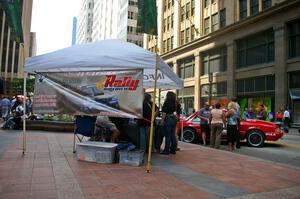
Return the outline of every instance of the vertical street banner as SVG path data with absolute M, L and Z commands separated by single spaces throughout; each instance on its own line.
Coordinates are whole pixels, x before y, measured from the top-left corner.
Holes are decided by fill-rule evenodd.
M 82 115 L 102 115 L 116 117 L 138 118 L 142 117 L 143 87 L 143 74 L 142 70 L 127 70 L 125 71 L 100 71 L 78 72 L 56 72 L 40 73 L 36 75 L 34 96 L 33 101 L 33 112 L 37 114 L 59 114 Z
M 146 33 L 152 35 L 157 35 L 157 15 L 156 0 L 138 0 L 138 7 L 137 26 L 137 32 Z
M 18 43 L 23 43 L 23 39 L 22 20 L 22 13 L 21 15 L 22 7 L 22 3 L 19 1 L 21 0 L 0 0 L 0 9 L 3 9 L 6 15 L 6 18 L 9 24 L 13 39 Z

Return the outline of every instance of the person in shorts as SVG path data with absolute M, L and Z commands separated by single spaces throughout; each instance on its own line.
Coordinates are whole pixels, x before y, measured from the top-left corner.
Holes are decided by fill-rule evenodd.
M 201 134 L 203 142 L 203 145 L 206 145 L 206 136 L 210 133 L 209 122 L 210 114 L 211 112 L 210 107 L 208 102 L 206 102 L 203 108 L 199 110 L 198 116 L 201 120 L 200 124 Z

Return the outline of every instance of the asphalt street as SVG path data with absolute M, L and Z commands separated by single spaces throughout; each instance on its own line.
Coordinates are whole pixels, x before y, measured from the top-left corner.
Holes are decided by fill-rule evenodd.
M 241 148 L 236 151 L 236 153 L 237 153 L 269 161 L 276 163 L 284 164 L 293 167 L 300 168 L 300 134 L 297 129 L 290 129 L 290 132 L 284 135 L 283 138 L 275 142 L 266 142 L 264 146 L 260 148 L 250 147 L 244 142 L 241 143 Z M 227 149 L 226 145 L 222 145 L 221 149 L 223 150 L 227 150 Z

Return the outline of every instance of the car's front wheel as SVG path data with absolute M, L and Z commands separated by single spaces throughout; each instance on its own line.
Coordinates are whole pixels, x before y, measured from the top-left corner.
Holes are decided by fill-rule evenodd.
M 265 140 L 264 136 L 262 132 L 258 130 L 251 130 L 247 135 L 247 143 L 249 146 L 256 147 L 262 147 L 264 144 L 264 140 Z
M 196 133 L 194 129 L 190 128 L 185 128 L 183 131 L 183 141 L 189 143 L 194 143 L 196 140 Z

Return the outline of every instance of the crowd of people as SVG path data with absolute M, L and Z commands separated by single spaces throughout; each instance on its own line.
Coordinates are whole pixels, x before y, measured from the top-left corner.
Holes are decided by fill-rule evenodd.
M 150 147 L 152 152 L 157 152 L 164 155 L 175 154 L 179 149 L 177 145 L 176 127 L 179 120 L 180 108 L 181 110 L 180 104 L 177 100 L 176 95 L 174 92 L 169 91 L 166 96 L 166 98 L 163 104 L 161 114 L 161 118 L 157 123 L 155 119 L 159 114 L 159 108 L 155 105 L 154 125 L 153 138 L 152 146 Z M 143 107 L 143 118 L 138 120 L 139 131 L 140 137 L 140 150 L 147 151 L 149 147 L 150 133 L 151 118 L 152 108 L 152 102 L 151 95 L 146 92 L 144 96 Z M 163 138 L 165 138 L 165 145 L 163 150 L 161 150 L 161 146 L 163 141 Z
M 207 102 L 198 112 L 197 116 L 201 119 L 200 126 L 203 145 L 207 145 L 207 137 L 210 136 L 210 147 L 218 149 L 220 147 L 222 131 L 225 127 L 227 131 L 228 147 L 229 151 L 233 151 L 240 147 L 239 144 L 239 123 L 241 119 L 240 105 L 237 102 L 236 97 L 233 97 L 226 108 L 227 109 L 222 109 L 220 103 L 217 103 L 212 106 Z M 159 109 L 155 104 L 154 126 L 152 147 L 150 147 L 152 152 L 158 152 L 165 155 L 174 154 L 180 149 L 177 146 L 178 139 L 176 134 L 177 128 L 177 124 L 179 120 L 181 111 L 181 106 L 174 92 L 169 91 L 163 104 L 161 112 L 159 112 Z M 3 97 L 0 103 L 1 118 L 6 122 L 4 127 L 11 129 L 19 129 L 21 125 L 21 118 L 24 113 L 23 101 L 24 99 L 20 97 L 14 97 L 11 99 Z M 140 150 L 147 151 L 149 147 L 151 118 L 152 112 L 152 102 L 151 95 L 145 92 L 143 103 L 143 118 L 138 120 Z M 95 125 L 97 132 L 103 131 L 100 129 L 108 129 L 108 132 L 99 134 L 99 140 L 104 141 L 110 141 L 115 142 L 119 141 L 121 131 L 117 127 L 111 119 L 105 116 L 98 116 Z M 245 108 L 243 119 L 255 119 L 266 120 L 268 116 L 265 106 L 262 103 L 258 112 L 254 113 L 253 108 Z M 283 122 L 285 126 L 290 126 L 290 113 L 287 107 L 284 112 L 282 108 L 277 112 L 274 118 L 278 121 Z M 26 115 L 32 115 L 32 101 L 30 97 L 26 101 Z M 160 149 L 164 138 L 165 138 L 165 145 L 163 150 Z M 155 118 L 160 114 L 161 118 L 157 123 Z
M 239 148 L 239 133 L 240 111 L 240 107 L 237 102 L 236 97 L 233 97 L 231 101 L 228 105 L 227 109 L 221 109 L 221 104 L 217 103 L 212 107 L 210 107 L 209 103 L 205 103 L 204 107 L 198 111 L 198 117 L 201 119 L 200 126 L 203 141 L 203 145 L 206 145 L 207 136 L 210 135 L 210 147 L 218 149 L 220 147 L 222 131 L 226 127 L 227 130 L 228 148 L 229 151 L 233 151 Z
M 0 111 L 1 119 L 5 122 L 3 126 L 3 128 L 12 129 L 20 129 L 21 125 L 21 118 L 24 113 L 24 103 L 23 105 L 24 99 L 20 96 L 15 96 L 11 99 L 7 98 L 8 97 L 3 97 L 0 102 Z M 26 100 L 26 114 L 29 115 L 32 113 L 32 101 L 30 97 Z

